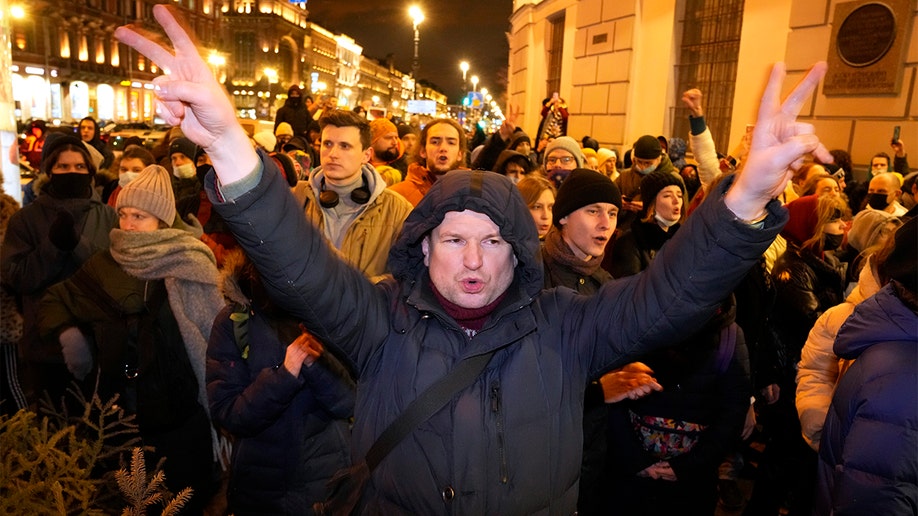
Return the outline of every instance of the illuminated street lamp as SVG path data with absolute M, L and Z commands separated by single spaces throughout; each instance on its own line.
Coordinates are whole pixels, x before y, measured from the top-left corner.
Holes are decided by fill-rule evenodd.
M 470 78 L 473 88 L 472 92 L 477 91 L 477 86 L 479 82 L 479 78 L 477 75 L 474 75 Z
M 417 77 L 419 65 L 419 54 L 418 50 L 419 46 L 419 24 L 424 21 L 424 15 L 420 8 L 416 5 L 414 5 L 409 8 L 409 15 L 411 18 L 413 23 L 414 37 L 414 52 L 412 70 L 412 75 L 414 79 L 414 85 L 413 98 L 417 99 Z

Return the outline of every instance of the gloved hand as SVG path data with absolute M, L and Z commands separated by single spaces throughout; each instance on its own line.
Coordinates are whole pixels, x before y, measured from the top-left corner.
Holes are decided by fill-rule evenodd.
M 93 358 L 88 339 L 77 327 L 69 327 L 61 332 L 59 336 L 59 342 L 61 343 L 63 355 L 68 369 L 78 380 L 83 380 L 93 367 Z
M 74 217 L 66 210 L 60 210 L 49 228 L 48 238 L 56 247 L 62 251 L 71 251 L 76 247 L 79 242 L 80 236 L 76 231 Z

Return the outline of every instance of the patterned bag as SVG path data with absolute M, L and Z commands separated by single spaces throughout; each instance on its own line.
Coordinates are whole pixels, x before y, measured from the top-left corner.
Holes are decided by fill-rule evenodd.
M 630 419 L 636 435 L 641 441 L 645 450 L 660 460 L 664 461 L 689 452 L 697 443 L 702 433 L 707 427 L 700 424 L 684 421 L 654 416 L 641 416 L 629 410 Z

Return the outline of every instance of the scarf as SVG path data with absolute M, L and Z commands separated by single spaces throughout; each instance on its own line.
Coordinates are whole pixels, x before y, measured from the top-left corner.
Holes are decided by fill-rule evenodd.
M 481 330 L 493 311 L 497 308 L 506 295 L 509 289 L 500 294 L 494 301 L 480 308 L 468 308 L 462 307 L 446 299 L 438 290 L 431 280 L 430 286 L 436 298 L 448 315 L 454 318 L 463 330 L 470 338 L 473 337 Z
M 219 287 L 219 277 L 213 253 L 206 245 L 186 231 L 172 228 L 146 232 L 137 232 L 114 229 L 110 232 L 111 247 L 110 251 L 114 259 L 128 274 L 143 280 L 164 280 L 171 311 L 177 322 L 190 361 L 199 384 L 199 400 L 209 415 L 209 405 L 206 394 L 205 371 L 206 351 L 213 322 L 225 304 Z
M 544 247 L 549 256 L 556 262 L 569 268 L 581 276 L 592 276 L 599 268 L 603 260 L 604 254 L 593 257 L 590 261 L 586 261 L 574 255 L 568 244 L 564 240 L 560 230 L 553 226 L 544 238 Z

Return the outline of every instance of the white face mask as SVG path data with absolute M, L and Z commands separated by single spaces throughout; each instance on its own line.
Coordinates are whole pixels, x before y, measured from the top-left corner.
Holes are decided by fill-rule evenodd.
M 196 169 L 194 163 L 185 163 L 187 164 L 180 165 L 173 168 L 173 172 L 174 176 L 180 179 L 188 179 L 194 177 L 196 174 Z
M 667 228 L 671 227 L 672 226 L 678 222 L 678 220 L 668 220 L 663 218 L 658 214 L 655 213 L 654 217 L 657 222 L 661 225 Z
M 135 179 L 136 179 L 140 172 L 124 172 L 119 175 L 119 186 L 123 188 Z

